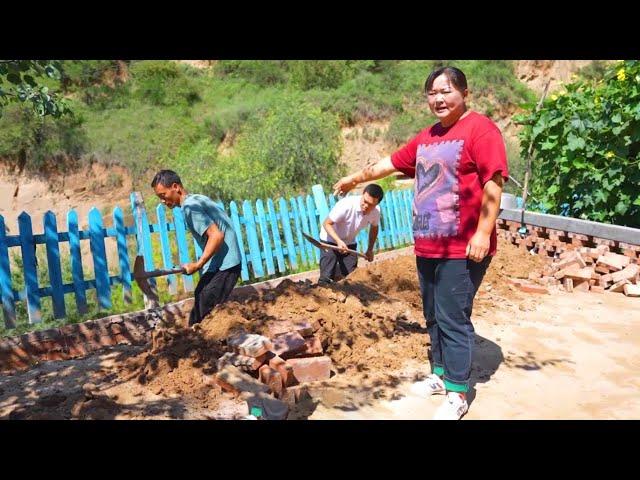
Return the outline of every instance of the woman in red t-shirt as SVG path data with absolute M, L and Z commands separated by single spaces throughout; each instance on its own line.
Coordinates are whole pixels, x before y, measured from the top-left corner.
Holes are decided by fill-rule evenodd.
M 443 67 L 431 73 L 424 84 L 430 111 L 438 118 L 439 122 L 427 128 L 390 156 L 358 172 L 342 178 L 334 186 L 335 194 L 343 195 L 362 182 L 383 178 L 398 170 L 414 178 L 413 228 L 417 269 L 420 283 L 424 314 L 431 339 L 432 373 L 426 380 L 431 394 L 447 394 L 446 400 L 435 413 L 435 419 L 458 419 L 468 411 L 466 396 L 469 387 L 474 329 L 470 319 L 474 297 L 496 249 L 496 220 L 498 216 L 503 183 L 509 178 L 505 146 L 500 130 L 488 117 L 469 110 L 465 102 L 468 95 L 467 82 L 463 72 L 454 67 Z

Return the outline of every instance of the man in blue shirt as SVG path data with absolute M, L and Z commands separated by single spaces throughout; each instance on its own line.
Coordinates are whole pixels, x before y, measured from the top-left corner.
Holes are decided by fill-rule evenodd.
M 241 272 L 241 258 L 237 238 L 230 219 L 209 197 L 198 194 L 188 194 L 176 172 L 169 170 L 160 170 L 153 179 L 151 186 L 164 205 L 170 208 L 180 206 L 184 215 L 186 225 L 203 252 L 201 258 L 194 262 L 181 265 L 188 275 L 202 269 L 203 273 L 196 287 L 194 297 L 195 303 L 190 315 L 189 325 L 201 322 L 206 315 L 217 305 L 225 302 L 236 284 Z

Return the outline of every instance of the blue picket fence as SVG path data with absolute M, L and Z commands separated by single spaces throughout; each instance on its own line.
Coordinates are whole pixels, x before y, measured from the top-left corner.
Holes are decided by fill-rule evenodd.
M 127 240 L 134 237 L 137 254 L 144 256 L 145 270 L 170 267 L 195 260 L 188 245 L 192 245 L 196 258 L 203 252 L 187 230 L 181 209 L 177 207 L 170 211 L 160 203 L 155 210 L 156 222 L 150 222 L 140 193 L 134 192 L 131 196 L 132 225 L 125 225 L 124 211 L 118 207 L 112 211 L 113 226 L 105 228 L 100 211 L 94 208 L 88 213 L 88 229 L 80 229 L 76 210 L 69 211 L 66 217 L 66 231 L 60 231 L 55 213 L 47 212 L 44 216 L 43 233 L 34 235 L 31 217 L 23 211 L 18 218 L 18 235 L 6 235 L 5 219 L 0 215 L 0 296 L 6 328 L 14 328 L 16 324 L 16 302 L 26 302 L 29 323 L 42 322 L 41 298 L 51 297 L 54 319 L 66 317 L 65 295 L 73 295 L 79 314 L 88 311 L 87 290 L 95 289 L 98 306 L 104 310 L 112 308 L 113 286 L 122 285 L 123 302 L 130 303 L 132 298 L 132 257 L 129 253 Z M 259 280 L 318 265 L 321 251 L 303 239 L 302 232 L 318 238 L 322 221 L 336 202 L 334 195 L 327 195 L 321 185 L 314 185 L 310 195 L 275 200 L 220 204 L 232 220 L 241 252 L 241 277 L 243 281 Z M 396 248 L 413 243 L 411 221 L 412 190 L 387 191 L 380 205 L 382 215 L 376 250 Z M 17 290 L 12 284 L 10 248 L 19 248 L 25 288 Z M 38 279 L 37 245 L 45 245 L 49 286 L 41 286 Z M 72 283 L 64 283 L 61 265 L 60 245 L 68 241 Z M 116 240 L 118 264 L 110 266 L 117 274 L 110 274 L 105 241 L 108 237 Z M 82 260 L 81 241 L 88 241 L 94 272 L 86 272 Z M 180 293 L 176 274 L 165 277 L 169 293 L 173 295 Z M 183 292 L 194 291 L 194 276 L 181 275 Z M 368 242 L 368 230 L 363 230 L 357 238 L 358 250 L 364 252 Z M 153 245 L 159 243 L 161 264 L 155 265 Z M 92 273 L 93 279 L 85 278 Z

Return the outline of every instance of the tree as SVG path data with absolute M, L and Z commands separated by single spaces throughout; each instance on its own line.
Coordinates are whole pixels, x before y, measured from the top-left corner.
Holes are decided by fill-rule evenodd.
M 66 103 L 54 92 L 50 92 L 48 87 L 42 84 L 42 79 L 46 77 L 56 80 L 61 78 L 59 62 L 47 60 L 0 60 L 0 115 L 6 105 L 16 102 L 30 102 L 37 114 L 43 117 L 49 115 L 56 118 L 71 112 Z

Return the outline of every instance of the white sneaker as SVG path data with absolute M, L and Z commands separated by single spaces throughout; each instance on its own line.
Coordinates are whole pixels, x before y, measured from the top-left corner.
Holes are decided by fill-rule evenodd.
M 431 395 L 444 394 L 446 393 L 446 389 L 442 380 L 440 377 L 434 374 L 430 374 L 423 380 L 419 382 L 414 383 L 411 387 L 411 391 L 415 394 L 421 396 L 427 396 Z
M 456 392 L 448 392 L 446 399 L 437 410 L 432 420 L 459 420 L 468 410 L 468 404 L 465 398 L 460 394 Z

